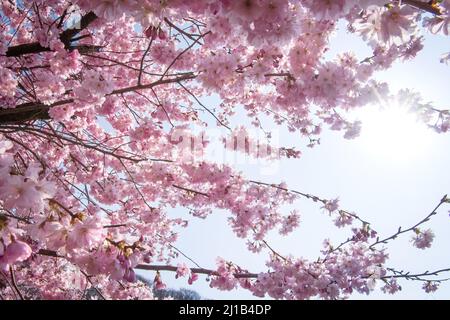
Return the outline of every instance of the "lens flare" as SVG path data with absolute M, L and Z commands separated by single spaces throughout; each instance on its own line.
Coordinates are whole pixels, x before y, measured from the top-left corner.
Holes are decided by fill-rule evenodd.
M 408 111 L 407 107 L 398 103 L 395 103 L 382 107 L 367 108 L 359 117 L 362 122 L 362 128 L 361 135 L 359 140 L 365 150 L 378 159 L 382 159 L 390 162 L 412 160 L 427 152 L 432 142 L 432 131 L 417 119 L 416 115 Z

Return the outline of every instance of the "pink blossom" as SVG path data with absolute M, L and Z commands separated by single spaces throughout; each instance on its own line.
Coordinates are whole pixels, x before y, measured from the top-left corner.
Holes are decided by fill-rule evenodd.
M 347 0 L 347 7 L 350 8 L 353 6 L 357 5 L 358 6 L 362 9 L 366 9 L 370 6 L 381 6 L 385 5 L 386 0 Z
M 92 95 L 102 96 L 106 95 L 110 93 L 114 90 L 114 85 L 110 75 L 106 74 L 100 74 L 94 70 L 90 70 L 84 73 L 84 79 L 82 84 L 84 89 Z
M 17 240 L 13 240 L 6 248 L 3 254 L 3 255 L 0 259 L 1 263 L 6 264 L 13 264 L 17 262 L 22 262 L 29 258 L 32 253 L 32 249 L 31 248 L 27 243 Z
M 46 243 L 47 248 L 50 249 L 56 250 L 66 245 L 67 237 L 71 224 L 70 217 L 65 216 L 57 221 L 50 220 L 46 217 L 39 220 L 34 224 L 30 225 L 27 230 L 30 236 L 34 239 Z
M 448 36 L 450 33 L 450 16 L 448 15 L 444 16 L 440 15 L 442 16 L 434 16 L 429 18 L 425 18 L 424 21 L 424 26 L 429 28 L 430 32 L 434 34 L 441 33 L 441 31 L 444 35 Z
M 51 195 L 51 193 L 47 193 L 45 187 L 44 188 L 42 193 L 36 188 L 38 187 L 34 181 L 18 176 L 11 176 L 3 186 L 0 186 L 0 193 L 4 194 L 5 204 L 8 208 L 32 208 L 39 211 L 44 208 L 44 201 L 46 196 Z
M 55 191 L 55 187 L 54 183 L 44 178 L 40 178 L 41 166 L 35 163 L 30 163 L 24 174 L 25 175 L 11 175 L 8 171 L 2 179 L 4 183 L 0 185 L 0 192 L 4 201 L 4 206 L 11 209 L 14 208 L 25 209 L 27 208 L 32 209 L 38 212 L 42 211 L 46 204 L 46 201 L 54 195 Z

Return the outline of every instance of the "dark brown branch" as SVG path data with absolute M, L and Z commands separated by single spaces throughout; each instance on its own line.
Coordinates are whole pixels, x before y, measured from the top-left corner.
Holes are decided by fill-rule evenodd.
M 176 266 L 164 265 L 152 265 L 140 264 L 135 267 L 135 269 L 136 269 L 152 271 L 167 271 L 174 272 L 178 271 Z M 208 275 L 217 276 L 219 275 L 216 271 L 208 269 L 202 268 L 192 268 L 190 269 L 192 273 L 200 274 L 204 274 Z M 233 274 L 237 278 L 257 278 L 259 274 L 253 273 L 242 273 L 241 272 Z
M 50 105 L 46 105 L 42 103 L 36 102 L 22 104 L 12 108 L 0 108 L 0 124 L 19 124 L 30 120 L 39 119 L 49 119 L 48 110 L 52 107 L 73 103 L 75 99 L 66 99 L 54 103 Z M 195 79 L 197 75 L 190 73 L 178 77 L 160 80 L 147 84 L 133 86 L 115 90 L 109 95 L 114 95 L 154 88 L 159 85 L 174 83 L 180 84 L 180 81 Z
M 97 17 L 94 12 L 89 12 L 80 19 L 79 28 L 69 29 L 62 32 L 60 36 L 60 40 L 64 43 L 66 49 L 73 50 L 71 46 L 72 38 L 88 27 Z M 42 52 L 50 51 L 50 49 L 41 45 L 38 41 L 33 43 L 23 44 L 9 47 L 6 53 L 6 57 L 17 57 L 28 54 L 34 54 Z
M 267 183 L 259 181 L 252 180 L 248 180 L 248 182 L 254 184 L 262 186 L 269 187 L 284 191 L 285 192 L 295 194 L 311 200 L 315 202 L 319 202 L 325 205 L 329 202 L 329 200 L 320 198 L 314 195 L 309 194 L 294 190 L 282 187 L 280 185 Z M 370 225 L 370 222 L 364 220 L 356 214 L 349 212 L 345 210 L 339 210 L 340 215 L 341 214 L 348 215 L 359 221 L 364 225 Z
M 209 197 L 209 195 L 205 193 L 198 191 L 194 190 L 184 187 L 173 184 L 172 186 L 175 188 L 185 191 L 189 193 L 191 193 L 201 195 L 205 197 Z
M 438 6 L 430 4 L 429 2 L 424 2 L 416 0 L 401 0 L 402 4 L 406 4 L 425 11 L 431 13 L 435 15 L 441 15 L 442 13 Z
M 14 271 L 13 266 L 10 266 L 10 272 L 12 285 L 15 290 L 20 298 L 21 300 L 25 300 L 24 299 L 23 295 L 18 287 L 16 282 L 15 275 Z
M 410 272 L 398 271 L 392 268 L 388 268 L 386 269 L 394 274 L 387 275 L 380 278 L 382 279 L 401 278 L 407 279 L 405 280 L 423 281 L 438 282 L 442 282 L 449 281 L 450 279 L 449 278 L 441 279 L 427 279 L 427 277 L 435 276 L 439 276 L 441 273 L 450 272 L 450 268 L 448 268 L 437 270 L 432 272 L 426 271 L 422 273 L 418 274 L 411 274 Z

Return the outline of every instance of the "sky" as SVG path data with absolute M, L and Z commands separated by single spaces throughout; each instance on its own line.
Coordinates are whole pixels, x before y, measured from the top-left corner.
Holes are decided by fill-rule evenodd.
M 291 134 L 270 126 L 270 122 L 264 123 L 265 130 L 275 130 L 284 146 L 295 146 L 302 151 L 301 159 L 284 159 L 270 167 L 265 163 L 235 163 L 234 167 L 244 173 L 248 178 L 272 183 L 287 182 L 290 188 L 330 199 L 339 197 L 341 207 L 354 212 L 372 223 L 372 227 L 383 236 L 388 236 L 396 232 L 399 226 L 409 227 L 427 216 L 445 194 L 450 194 L 450 134 L 436 134 L 394 105 L 383 105 L 384 111 L 377 104 L 354 112 L 351 116 L 362 121 L 363 125 L 361 136 L 353 140 L 344 140 L 342 132 L 325 130 L 321 137 L 321 144 L 313 149 L 303 147 L 305 143 L 298 134 Z M 189 227 L 182 230 L 176 246 L 205 268 L 214 268 L 217 255 L 257 273 L 266 270 L 264 263 L 269 253 L 253 254 L 246 249 L 245 240 L 236 238 L 227 223 L 228 212 L 216 210 L 205 220 L 189 218 L 187 209 L 177 208 L 170 214 L 189 219 Z M 392 92 L 405 88 L 413 89 L 421 93 L 425 100 L 433 102 L 437 108 L 448 109 L 450 98 L 448 83 L 450 76 L 450 66 L 439 63 L 440 55 L 450 50 L 445 38 L 438 36 L 426 36 L 425 48 L 414 60 L 404 63 L 396 63 L 391 70 L 377 74 L 377 79 L 388 82 Z M 307 200 L 299 200 L 291 207 L 286 207 L 286 212 L 296 207 L 301 213 L 301 226 L 287 237 L 281 237 L 273 231 L 266 240 L 280 253 L 313 259 L 317 258 L 324 239 L 329 238 L 335 243 L 347 239 L 350 229 L 338 230 L 320 206 Z M 414 248 L 410 242 L 411 234 L 404 234 L 387 246 L 390 256 L 387 266 L 414 272 L 421 272 L 450 267 L 450 222 L 449 205 L 440 210 L 425 226 L 433 229 L 436 236 L 432 248 L 425 250 Z M 186 288 L 197 291 L 204 299 L 254 299 L 250 292 L 240 289 L 226 292 L 210 288 L 206 278 L 202 277 L 190 287 L 185 279 L 175 279 L 173 273 L 162 272 L 163 281 L 171 288 Z M 402 291 L 394 295 L 386 295 L 377 288 L 370 296 L 355 294 L 350 299 L 450 299 L 450 283 L 443 283 L 437 292 L 427 295 L 421 288 L 422 283 L 401 280 Z M 362 59 L 370 55 L 371 51 L 359 40 L 346 33 L 341 25 L 340 30 L 332 39 L 328 56 L 351 49 Z M 219 105 L 217 99 L 211 98 L 203 101 L 209 106 Z M 139 273 L 153 280 L 154 272 L 140 272 Z M 238 117 L 233 124 L 245 123 L 244 117 Z

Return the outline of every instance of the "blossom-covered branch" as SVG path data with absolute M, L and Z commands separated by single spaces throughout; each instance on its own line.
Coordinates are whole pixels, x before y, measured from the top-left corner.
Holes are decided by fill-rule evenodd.
M 429 221 L 432 216 L 436 215 L 439 208 L 446 203 L 450 203 L 450 199 L 445 195 L 440 201 L 438 205 L 423 219 L 411 227 L 404 229 L 401 226 L 396 233 L 388 237 L 381 239 L 378 236 L 376 240 L 370 247 L 372 248 L 380 244 L 386 244 L 391 240 L 396 239 L 399 235 L 413 231 L 415 232 L 417 236 L 414 241 L 415 245 L 419 248 L 426 248 L 430 246 L 434 236 L 431 232 L 431 230 L 429 230 L 422 232 L 418 227 L 425 223 Z

